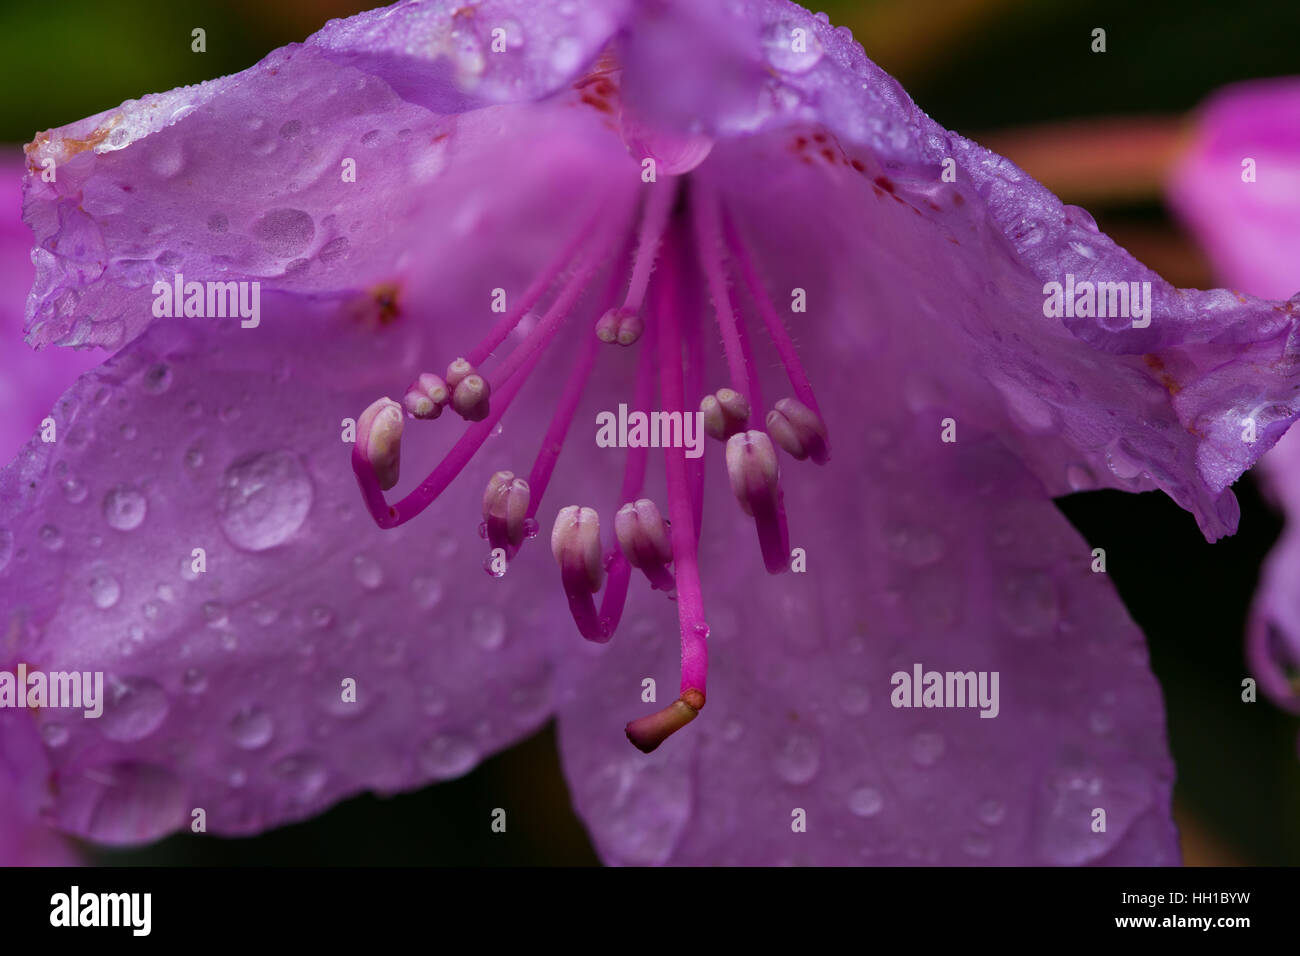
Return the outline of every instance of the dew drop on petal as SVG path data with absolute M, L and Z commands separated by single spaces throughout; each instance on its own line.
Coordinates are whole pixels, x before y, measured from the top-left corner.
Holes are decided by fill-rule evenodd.
M 264 711 L 256 707 L 249 707 L 237 713 L 230 723 L 230 731 L 232 738 L 238 747 L 248 750 L 258 749 L 270 742 L 274 731 L 274 725 L 271 717 Z
M 0 572 L 7 566 L 11 559 L 13 554 L 13 536 L 12 532 L 6 529 L 0 529 Z
M 768 63 L 775 69 L 792 74 L 806 73 L 815 67 L 823 57 L 823 48 L 815 32 L 807 27 L 799 27 L 786 21 L 772 25 L 764 32 L 763 45 Z
M 252 233 L 271 254 L 283 259 L 293 258 L 305 249 L 315 236 L 315 224 L 313 218 L 301 209 L 278 208 L 265 213 L 252 227 Z
M 273 771 L 298 801 L 309 802 L 320 793 L 328 779 L 328 772 L 321 760 L 312 754 L 300 753 L 286 757 L 274 765 Z
M 1006 816 L 1006 805 L 995 799 L 990 798 L 982 801 L 977 809 L 977 813 L 980 821 L 987 826 L 998 826 Z
M 120 531 L 130 531 L 139 526 L 144 520 L 147 510 L 147 501 L 139 491 L 126 487 L 117 487 L 107 493 L 103 502 L 103 514 L 110 527 Z
M 182 677 L 182 686 L 188 693 L 195 694 L 200 694 L 207 688 L 207 677 L 200 669 L 191 667 L 186 670 Z
M 85 482 L 74 476 L 70 476 L 62 480 L 61 487 L 66 499 L 73 504 L 78 504 L 85 500 L 88 494 L 88 488 Z
M 787 735 L 774 756 L 774 767 L 779 777 L 786 782 L 795 785 L 802 785 L 812 780 L 820 768 L 821 748 L 820 742 L 814 737 L 804 733 L 796 732 Z
M 96 607 L 106 610 L 117 604 L 121 594 L 120 585 L 116 578 L 109 574 L 101 574 L 92 578 L 89 583 L 91 598 Z
M 854 815 L 865 818 L 874 816 L 879 813 L 883 806 L 883 797 L 877 789 L 869 786 L 864 786 L 853 791 L 849 797 L 849 808 Z
M 468 628 L 471 639 L 483 650 L 492 651 L 499 649 L 504 643 L 506 635 L 506 621 L 501 611 L 492 607 L 476 607 L 469 613 Z
M 120 742 L 131 742 L 143 739 L 155 731 L 163 722 L 168 714 L 169 706 L 167 695 L 157 683 L 148 678 L 128 678 L 120 680 L 111 680 L 105 687 L 106 699 L 102 716 L 96 722 L 101 733 L 108 739 Z
M 58 551 L 63 547 L 64 539 L 62 532 L 54 525 L 47 524 L 41 527 L 38 533 L 38 537 L 43 546 L 52 551 Z
M 943 755 L 946 749 L 946 742 L 940 734 L 932 732 L 920 732 L 913 737 L 910 746 L 910 753 L 913 760 L 918 766 L 927 767 L 934 765 Z
M 224 473 L 217 507 L 220 526 L 233 545 L 245 551 L 261 551 L 284 543 L 302 526 L 312 505 L 314 496 L 312 483 L 296 455 L 285 450 L 246 455 L 231 464 Z
M 478 752 L 468 740 L 458 736 L 445 734 L 436 736 L 426 741 L 419 749 L 418 760 L 423 771 L 435 779 L 447 779 L 463 775 L 476 765 L 478 758 Z
M 128 845 L 151 842 L 180 827 L 188 821 L 189 808 L 185 796 L 185 789 L 177 776 L 166 768 L 148 764 L 124 762 L 107 767 L 91 768 L 62 780 L 54 816 L 59 822 L 70 830 L 84 832 L 91 841 L 108 845 Z
M 361 586 L 371 590 L 379 588 L 383 583 L 384 577 L 383 570 L 373 558 L 366 554 L 358 554 L 353 557 L 352 562 L 354 577 Z

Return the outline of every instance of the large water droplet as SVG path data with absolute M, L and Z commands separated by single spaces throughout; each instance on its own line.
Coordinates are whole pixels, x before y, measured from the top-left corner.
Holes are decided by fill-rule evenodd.
M 1028 637 L 1045 635 L 1053 632 L 1059 619 L 1059 604 L 1054 582 L 1048 573 L 1040 571 L 1027 571 L 1010 574 L 1001 582 L 999 607 L 1002 620 L 1017 634 Z
M 817 773 L 820 766 L 821 745 L 817 738 L 805 733 L 796 732 L 788 735 L 781 744 L 774 757 L 774 766 L 778 775 L 788 783 L 800 786 L 810 781 Z
M 460 776 L 471 770 L 478 760 L 478 752 L 470 742 L 462 737 L 451 735 L 438 735 L 425 742 L 420 748 L 418 757 L 420 765 L 425 772 L 435 779 L 447 779 Z
M 252 233 L 272 254 L 280 258 L 292 258 L 304 250 L 315 236 L 315 223 L 310 215 L 301 210 L 282 208 L 272 210 L 263 215 L 252 227 Z
M 111 740 L 122 742 L 130 742 L 142 739 L 155 731 L 165 720 L 169 707 L 168 699 L 162 688 L 150 678 L 128 678 L 120 680 L 111 680 L 105 688 L 107 699 L 102 717 L 97 721 L 98 728 L 104 736 Z
M 497 650 L 503 645 L 506 635 L 506 624 L 504 616 L 500 610 L 492 607 L 476 607 L 469 613 L 468 628 L 472 640 L 482 649 L 490 651 Z
M 319 794 L 328 779 L 328 772 L 321 760 L 312 754 L 301 753 L 284 758 L 273 767 L 273 771 L 284 783 L 295 798 L 300 802 L 309 802 Z
M 297 456 L 287 451 L 275 451 L 246 455 L 234 462 L 224 473 L 217 507 L 220 526 L 233 545 L 246 551 L 261 551 L 284 543 L 302 526 L 313 502 L 313 486 Z
M 88 584 L 93 603 L 100 609 L 108 609 L 117 604 L 121 594 L 121 589 L 118 581 L 111 574 L 104 574 L 93 577 Z
M 1006 816 L 1006 806 L 999 800 L 988 798 L 981 802 L 977 811 L 980 821 L 989 826 L 998 826 Z
M 353 557 L 352 563 L 354 575 L 359 584 L 368 589 L 377 589 L 382 585 L 384 578 L 383 571 L 379 564 L 367 554 L 358 554 Z
M 932 732 L 922 732 L 915 735 L 911 741 L 910 750 L 913 761 L 920 766 L 929 767 L 936 763 L 942 756 L 946 749 L 946 744 L 944 739 L 940 734 Z
M 120 531 L 133 530 L 143 522 L 147 511 L 147 501 L 139 491 L 128 487 L 117 487 L 107 493 L 103 502 L 103 514 L 110 527 Z
M 254 750 L 265 746 L 273 737 L 274 725 L 272 718 L 264 711 L 256 707 L 250 707 L 239 711 L 231 721 L 230 728 L 231 735 L 236 745 L 243 749 Z
M 128 845 L 151 842 L 178 828 L 188 821 L 189 808 L 182 783 L 170 770 L 159 766 L 124 762 L 112 766 L 89 769 L 78 775 L 71 775 L 62 781 L 55 811 L 55 818 L 74 832 L 82 832 L 94 842 L 111 845 Z
M 855 790 L 849 795 L 849 807 L 852 813 L 860 817 L 872 817 L 879 813 L 883 806 L 883 798 L 880 792 L 873 787 L 866 786 Z
M 771 24 L 764 34 L 763 45 L 768 62 L 775 69 L 794 74 L 806 73 L 818 64 L 823 55 L 823 48 L 814 31 L 806 26 L 800 27 L 787 22 Z

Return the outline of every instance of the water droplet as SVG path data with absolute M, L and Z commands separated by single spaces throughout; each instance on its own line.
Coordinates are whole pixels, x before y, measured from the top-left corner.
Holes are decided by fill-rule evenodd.
M 74 476 L 63 479 L 61 486 L 62 490 L 67 500 L 73 504 L 78 504 L 85 500 L 88 494 L 88 488 L 85 482 Z
M 382 134 L 380 130 L 373 129 L 366 132 L 361 138 L 361 145 L 365 147 L 374 147 L 379 145 Z
M 237 460 L 225 471 L 217 506 L 220 525 L 227 538 L 238 548 L 248 551 L 261 551 L 284 543 L 302 526 L 313 503 L 313 486 L 297 456 L 286 450 L 246 455 Z
M 849 797 L 849 808 L 854 815 L 865 818 L 875 816 L 883 807 L 883 797 L 877 789 L 869 786 L 865 786 L 853 791 Z
M 64 543 L 64 538 L 62 533 L 58 528 L 53 525 L 48 524 L 41 527 L 38 533 L 38 537 L 41 543 L 50 551 L 57 551 L 61 549 Z
M 222 603 L 214 601 L 209 601 L 202 604 L 201 611 L 205 621 L 209 627 L 220 628 L 226 625 L 229 621 L 228 611 Z
M 1126 480 L 1137 478 L 1143 471 L 1142 465 L 1130 443 L 1124 439 L 1117 439 L 1107 446 L 1105 454 L 1107 465 L 1116 477 Z
M 12 532 L 6 529 L 0 529 L 0 572 L 7 566 L 13 555 L 13 536 Z
M 1089 720 L 1089 726 L 1093 733 L 1100 735 L 1104 735 L 1110 732 L 1114 727 L 1115 722 L 1113 714 L 1106 711 L 1098 710 L 1091 713 Z
M 581 60 L 582 54 L 582 48 L 578 41 L 571 37 L 559 37 L 552 46 L 550 61 L 553 70 L 556 74 L 567 75 L 577 68 Z
M 335 620 L 335 615 L 332 609 L 323 605 L 314 605 L 309 612 L 309 618 L 312 626 L 318 629 L 323 629 L 327 628 L 333 624 Z
M 353 557 L 352 563 L 354 575 L 359 584 L 368 589 L 377 589 L 382 585 L 384 578 L 383 570 L 375 560 L 366 554 L 358 554 Z
M 264 711 L 256 707 L 250 707 L 240 711 L 230 722 L 230 733 L 238 747 L 248 750 L 258 749 L 268 744 L 273 735 L 274 725 L 271 717 Z
M 499 649 L 504 643 L 506 635 L 506 621 L 501 611 L 492 607 L 476 607 L 469 613 L 468 630 L 471 638 L 482 650 L 493 651 Z
M 328 772 L 320 759 L 310 754 L 296 754 L 285 758 L 274 765 L 273 772 L 282 779 L 289 789 L 300 802 L 307 802 L 316 797 L 324 787 L 328 777 Z
M 200 448 L 192 447 L 185 452 L 184 458 L 186 465 L 194 470 L 201 467 L 204 462 L 204 454 Z
M 774 764 L 777 774 L 788 783 L 800 786 L 810 781 L 817 773 L 820 766 L 821 745 L 817 739 L 807 734 L 795 732 L 786 737 L 774 756 Z
M 470 742 L 462 737 L 451 735 L 438 735 L 425 742 L 419 750 L 418 759 L 422 770 L 435 779 L 447 779 L 463 775 L 473 768 L 478 759 L 478 752 Z
M 330 241 L 322 247 L 317 256 L 320 262 L 327 264 L 332 263 L 345 255 L 351 243 L 347 237 L 340 236 Z
M 998 826 L 1006 816 L 1006 805 L 995 799 L 990 798 L 982 801 L 979 806 L 977 812 L 980 821 L 989 826 Z
M 52 748 L 58 748 L 65 744 L 69 738 L 69 732 L 65 726 L 57 723 L 47 723 L 41 729 L 42 738 L 46 745 Z
M 62 779 L 55 812 L 56 818 L 69 829 L 84 833 L 93 842 L 111 845 L 134 845 L 151 842 L 188 823 L 189 807 L 181 781 L 169 769 L 147 764 L 122 762 L 111 766 L 88 769 L 79 774 L 71 774 Z
M 932 732 L 920 732 L 913 737 L 910 747 L 911 756 L 914 762 L 920 766 L 927 767 L 934 765 L 943 755 L 946 749 L 946 742 L 940 734 Z
M 763 45 L 768 62 L 774 68 L 791 74 L 803 74 L 814 68 L 823 56 L 823 48 L 815 32 L 805 27 L 800 28 L 786 21 L 771 25 L 764 33 Z
M 162 688 L 150 678 L 127 678 L 120 680 L 112 680 L 105 689 L 107 698 L 102 716 L 96 723 L 101 733 L 108 739 L 120 742 L 131 742 L 143 739 L 155 731 L 165 720 L 169 707 L 168 699 Z
M 203 672 L 196 668 L 189 668 L 184 673 L 182 677 L 182 686 L 188 693 L 195 694 L 203 693 L 207 686 L 207 677 Z
M 923 567 L 939 560 L 943 555 L 945 548 L 944 539 L 937 531 L 922 527 L 903 527 L 897 526 L 885 530 L 886 543 L 890 554 L 912 567 Z
M 164 363 L 156 363 L 147 370 L 143 376 L 141 382 L 143 389 L 151 394 L 162 394 L 170 388 L 172 381 L 172 373 L 168 365 Z
M 144 520 L 147 510 L 147 501 L 140 492 L 128 487 L 121 486 L 108 491 L 103 502 L 103 514 L 110 527 L 120 531 L 130 531 L 139 526 Z
M 986 834 L 980 833 L 973 833 L 965 836 L 962 842 L 962 850 L 976 859 L 985 859 L 989 857 L 992 851 L 992 842 Z
M 1096 479 L 1092 472 L 1085 466 L 1077 464 L 1070 464 L 1066 470 L 1066 477 L 1069 487 L 1074 491 L 1081 491 L 1090 490 L 1096 487 Z
M 422 701 L 421 707 L 425 714 L 432 717 L 440 716 L 446 711 L 448 704 L 446 697 L 435 687 L 423 687 L 420 693 Z
M 106 610 L 117 604 L 121 594 L 120 584 L 112 575 L 104 574 L 93 577 L 88 584 L 92 600 L 96 607 Z
M 310 215 L 301 210 L 280 208 L 265 213 L 252 227 L 252 233 L 270 253 L 280 258 L 287 259 L 295 257 L 305 249 L 315 236 L 315 223 Z
M 418 605 L 421 609 L 428 610 L 436 606 L 442 598 L 443 588 L 442 583 L 433 577 L 417 576 L 410 581 L 410 590 Z
M 1020 573 L 1009 574 L 1000 582 L 999 593 L 1000 597 L 999 608 L 1002 619 L 1017 635 L 1028 637 L 1040 636 L 1054 632 L 1059 618 L 1059 605 L 1055 585 L 1049 573 L 1041 571 L 1028 571 Z

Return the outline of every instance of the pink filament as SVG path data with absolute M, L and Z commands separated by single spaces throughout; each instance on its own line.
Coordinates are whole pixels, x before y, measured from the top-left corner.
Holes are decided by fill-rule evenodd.
M 681 636 L 681 693 L 694 689 L 704 694 L 706 690 L 708 626 L 704 618 L 702 591 L 699 575 L 695 522 L 690 497 L 684 447 L 665 448 L 667 494 Z M 682 361 L 682 341 L 679 314 L 680 306 L 675 270 L 670 260 L 661 269 L 655 317 L 659 330 L 658 337 L 661 396 L 667 412 L 684 412 Z
M 821 413 L 810 382 L 801 364 L 796 350 L 785 327 L 764 288 L 742 239 L 730 215 L 723 214 L 727 240 L 734 260 L 781 359 L 797 398 L 821 418 Z

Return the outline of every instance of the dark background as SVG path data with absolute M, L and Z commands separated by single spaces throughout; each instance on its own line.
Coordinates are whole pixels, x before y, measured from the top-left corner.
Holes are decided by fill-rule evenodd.
M 900 79 L 913 98 L 940 123 L 1007 153 L 1068 200 L 1089 207 L 1102 228 L 1177 285 L 1209 287 L 1217 283 L 1200 254 L 1165 213 L 1156 182 L 1108 170 L 1104 154 L 1084 178 L 1061 175 L 1051 157 L 1089 158 L 1044 125 L 1067 120 L 1151 117 L 1150 129 L 1172 128 L 1217 86 L 1244 79 L 1300 73 L 1300 4 L 1293 0 L 1199 0 L 1195 2 L 1024 0 L 842 0 L 819 4 L 836 24 L 848 25 L 873 59 Z M 1281 527 L 1249 476 L 1236 485 L 1243 512 L 1239 534 L 1214 545 L 1205 543 L 1191 517 L 1162 494 L 1085 493 L 1059 503 L 1090 543 L 1106 548 L 1109 573 L 1150 643 L 1152 664 L 1165 693 L 1172 750 L 1179 774 L 1174 800 L 1189 864 L 1289 864 L 1300 861 L 1300 785 L 1296 720 L 1264 702 L 1241 703 L 1243 624 L 1261 562 Z M 23 144 L 36 133 L 115 106 L 124 100 L 242 70 L 281 44 L 303 39 L 331 17 L 350 15 L 368 4 L 258 0 L 56 0 L 8 5 L 0 12 L 0 60 L 8 76 L 0 88 L 0 142 Z M 571 810 L 550 727 L 538 736 L 489 760 L 464 778 L 391 799 L 361 796 L 305 823 L 242 840 L 180 835 L 138 850 L 91 852 L 99 862 L 126 864 L 595 864 L 597 859 Z M 501 793 L 525 791 L 507 834 L 491 834 L 484 822 Z M 190 52 L 192 28 L 207 30 L 207 53 Z M 1090 52 L 1091 30 L 1107 30 L 1107 53 Z

